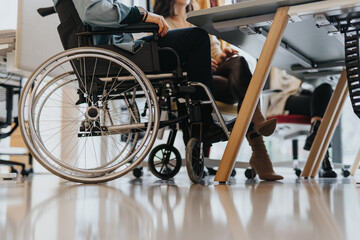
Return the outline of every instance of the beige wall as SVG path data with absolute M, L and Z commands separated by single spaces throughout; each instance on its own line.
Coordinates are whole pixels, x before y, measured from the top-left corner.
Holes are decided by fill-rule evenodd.
M 16 29 L 17 11 L 17 0 L 0 0 L 0 30 L 11 29 Z

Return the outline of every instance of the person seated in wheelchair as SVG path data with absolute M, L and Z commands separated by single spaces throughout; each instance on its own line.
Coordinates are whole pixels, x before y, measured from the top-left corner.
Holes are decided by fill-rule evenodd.
M 230 46 L 222 49 L 220 42 L 215 36 L 209 35 L 211 47 L 211 61 L 213 73 L 215 77 L 213 83 L 214 87 L 213 91 L 215 100 L 231 104 L 238 103 L 238 110 L 244 98 L 251 79 L 252 75 L 247 62 L 244 57 L 238 55 L 238 51 Z M 272 165 L 262 138 L 262 136 L 269 136 L 274 132 L 276 125 L 276 119 L 266 120 L 262 114 L 258 103 L 256 108 L 246 137 L 253 151 L 250 161 L 251 166 L 257 171 L 260 179 L 267 180 L 277 180 L 282 179 L 282 176 L 275 174 L 272 168 Z M 199 4 L 194 0 L 155 0 L 154 13 L 158 14 L 164 17 L 171 29 L 185 29 L 194 27 L 192 24 L 186 21 L 186 13 L 190 11 L 199 9 Z
M 311 126 L 307 135 L 303 149 L 309 151 L 312 145 L 319 128 L 327 107 L 332 95 L 333 91 L 332 85 L 325 81 L 318 84 L 314 87 L 301 81 L 301 80 L 286 73 L 286 71 L 275 68 L 271 69 L 271 74 L 270 89 L 281 89 L 281 92 L 270 95 L 269 105 L 267 112 L 267 116 L 284 115 L 292 114 L 297 115 L 304 115 L 311 118 Z M 319 173 L 319 177 L 331 177 L 336 178 L 337 174 L 333 170 L 329 155 L 328 149 L 325 157 L 322 162 L 321 169 Z
M 142 22 L 158 24 L 158 33 L 160 37 L 157 41 L 159 47 L 170 47 L 176 51 L 180 58 L 182 66 L 187 72 L 187 77 L 190 82 L 200 82 L 206 85 L 212 92 L 212 77 L 210 55 L 210 45 L 207 33 L 203 30 L 199 28 L 193 28 L 174 31 L 168 31 L 169 27 L 163 17 L 147 11 L 141 7 L 129 7 L 115 0 L 73 0 L 74 5 L 82 22 L 92 27 L 92 29 L 100 29 L 104 27 L 113 28 L 118 28 L 127 24 L 133 24 Z M 136 52 L 142 42 L 152 40 L 153 36 L 147 36 L 135 41 L 131 34 L 123 33 L 123 34 L 107 36 L 94 36 L 95 45 L 111 44 L 131 52 Z M 203 133 L 210 132 L 205 129 L 220 129 L 214 123 L 211 114 L 212 110 L 211 106 L 205 105 L 201 110 L 204 129 Z M 172 55 L 159 53 L 161 69 L 166 70 L 176 68 L 176 62 Z M 207 96 L 202 90 L 193 95 L 193 100 L 208 100 Z M 56 9 L 59 3 L 66 0 L 53 0 Z
M 129 7 L 115 0 L 72 0 L 76 10 L 81 20 L 84 24 L 92 27 L 92 29 L 111 28 L 118 28 L 127 24 L 131 24 L 143 22 L 157 24 L 159 28 L 158 33 L 159 37 L 157 41 L 159 48 L 169 47 L 175 50 L 179 57 L 181 62 L 181 66 L 186 69 L 188 81 L 204 83 L 212 93 L 213 86 L 210 43 L 208 34 L 204 30 L 194 27 L 168 31 L 169 27 L 164 18 L 156 14 L 148 12 L 141 7 Z M 259 128 L 265 122 L 260 120 L 260 124 L 252 124 L 247 135 L 253 149 L 253 153 L 250 163 L 257 171 L 261 179 L 268 180 L 275 180 L 282 179 L 282 176 L 276 175 L 273 170 L 265 147 L 262 140 L 261 136 L 258 132 Z M 211 145 L 211 143 L 221 141 L 227 139 L 224 129 L 215 124 L 211 114 L 213 110 L 211 104 L 201 104 L 200 111 L 202 125 L 199 138 L 203 140 L 204 144 Z M 131 52 L 137 52 L 142 43 L 153 40 L 154 36 L 147 36 L 134 42 L 132 35 L 123 33 L 124 34 L 112 34 L 105 36 L 93 36 L 95 45 L 100 45 L 111 44 L 116 46 L 121 49 Z M 176 67 L 176 59 L 172 56 L 168 54 L 159 52 L 159 56 L 161 69 L 171 69 Z M 191 97 L 192 102 L 208 100 L 209 98 L 205 91 L 200 91 L 196 88 L 196 92 Z M 184 120 L 180 125 L 184 132 L 185 139 L 188 140 L 192 133 Z M 178 104 L 179 115 L 187 112 L 188 110 L 184 104 Z M 61 3 L 68 0 L 53 0 L 56 11 L 60 7 Z

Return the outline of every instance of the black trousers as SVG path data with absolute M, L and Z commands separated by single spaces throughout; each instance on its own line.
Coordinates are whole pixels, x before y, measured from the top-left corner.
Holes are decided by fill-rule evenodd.
M 322 118 L 325 112 L 332 95 L 333 91 L 330 84 L 325 83 L 315 88 L 314 93 L 308 92 L 304 92 L 299 95 L 294 95 L 289 97 L 286 102 L 285 109 L 289 111 L 289 114 L 293 114 L 306 115 L 312 117 L 320 117 Z
M 229 104 L 239 103 L 239 107 L 240 106 L 246 93 L 248 87 L 251 79 L 252 75 L 247 62 L 244 57 L 237 56 L 228 59 L 222 63 L 214 73 L 214 95 L 215 99 Z M 218 78 L 217 76 L 220 76 L 224 78 Z
M 159 47 L 170 47 L 178 53 L 183 69 L 187 72 L 188 80 L 194 82 L 200 82 L 204 84 L 212 91 L 213 89 L 213 85 L 211 63 L 210 40 L 207 32 L 202 29 L 201 28 L 188 28 L 171 30 L 163 37 L 158 40 Z M 176 68 L 176 58 L 171 53 L 165 52 L 160 52 L 160 65 L 163 70 L 170 70 Z M 204 91 L 200 91 L 196 95 L 199 99 L 206 100 L 208 99 Z M 152 38 L 151 36 L 147 37 L 144 37 L 143 40 L 148 40 Z
M 158 43 L 159 47 L 169 47 L 175 50 L 179 56 L 181 65 L 186 72 L 188 80 L 192 82 L 200 82 L 204 84 L 209 88 L 212 93 L 213 89 L 213 84 L 211 64 L 210 40 L 207 32 L 202 29 L 201 28 L 189 28 L 179 29 L 168 31 L 164 37 L 159 38 Z M 166 52 L 159 52 L 160 64 L 161 70 L 173 70 L 176 66 L 177 61 L 173 54 Z M 207 105 L 202 105 L 201 110 L 201 116 L 204 126 L 212 125 L 213 121 L 211 116 L 212 108 L 208 103 Z M 180 127 L 183 131 L 183 137 L 186 145 L 190 137 L 189 127 L 186 122 L 181 122 Z M 204 90 L 197 88 L 196 93 L 192 95 L 192 99 L 199 100 L 208 100 L 208 97 L 204 91 Z M 177 103 L 178 107 L 179 116 L 186 114 L 187 110 L 184 104 Z M 143 40 L 150 40 L 153 36 L 143 37 Z

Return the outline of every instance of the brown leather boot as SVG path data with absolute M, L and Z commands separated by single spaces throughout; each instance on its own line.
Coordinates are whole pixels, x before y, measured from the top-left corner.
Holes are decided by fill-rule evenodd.
M 284 179 L 283 178 L 282 176 L 275 173 L 269 156 L 266 149 L 262 136 L 257 133 L 253 127 L 253 123 L 252 123 L 248 132 L 246 136 L 247 139 L 252 149 L 252 155 L 250 159 L 249 163 L 252 168 L 254 168 L 258 175 L 261 180 L 272 181 Z
M 260 135 L 265 136 L 269 136 L 274 132 L 276 127 L 277 121 L 276 119 L 265 120 L 265 119 L 261 112 L 259 104 L 257 104 L 252 120 L 251 120 L 254 124 L 254 128 Z

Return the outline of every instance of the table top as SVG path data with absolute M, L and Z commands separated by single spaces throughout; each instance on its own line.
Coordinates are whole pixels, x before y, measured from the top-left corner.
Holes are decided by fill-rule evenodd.
M 242 2 L 216 7 L 198 10 L 199 11 L 193 11 L 188 13 L 188 21 L 195 22 L 200 25 L 205 25 L 213 23 L 211 22 L 216 22 L 234 19 L 244 18 L 274 13 L 276 12 L 277 8 L 284 6 L 293 6 L 301 4 L 313 2 L 317 2 L 319 0 L 250 0 Z
M 273 65 L 279 68 L 286 70 L 291 74 L 305 81 L 317 79 L 321 77 L 336 74 L 340 74 L 344 61 L 344 38 L 332 22 L 338 16 L 345 17 L 349 15 L 360 11 L 360 3 L 356 0 L 345 0 L 341 1 L 333 0 L 320 1 L 298 0 L 254 0 L 218 7 L 189 12 L 187 20 L 193 24 L 202 28 L 221 39 L 241 48 L 255 58 L 259 57 L 274 16 L 278 7 L 286 6 L 290 6 L 289 13 L 290 19 L 279 48 L 273 61 Z

